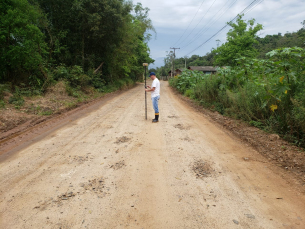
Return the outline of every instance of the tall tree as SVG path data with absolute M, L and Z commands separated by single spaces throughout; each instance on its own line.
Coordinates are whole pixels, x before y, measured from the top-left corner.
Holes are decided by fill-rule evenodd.
M 0 81 L 5 81 L 9 80 L 14 82 L 19 81 L 28 81 L 28 78 L 32 75 L 41 76 L 43 57 L 44 54 L 47 48 L 44 39 L 44 34 L 39 30 L 38 24 L 42 15 L 37 7 L 29 4 L 27 0 L 3 0 L 0 4 L 0 77 Z
M 236 23 L 231 22 L 227 23 L 233 28 L 227 33 L 227 42 L 212 51 L 215 55 L 214 60 L 214 65 L 223 66 L 233 66 L 237 65 L 236 59 L 242 57 L 246 57 L 253 58 L 257 56 L 257 51 L 254 47 L 254 44 L 258 43 L 257 39 L 257 35 L 258 31 L 262 30 L 263 26 L 260 24 L 255 25 L 255 19 L 250 20 L 247 22 L 241 19 L 243 15 L 239 15 L 237 19 L 236 18 Z

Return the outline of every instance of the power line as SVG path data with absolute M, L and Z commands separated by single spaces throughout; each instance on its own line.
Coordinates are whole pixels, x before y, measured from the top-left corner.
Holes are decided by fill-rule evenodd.
M 224 30 L 228 25 L 230 23 L 236 20 L 238 16 L 238 15 L 245 14 L 249 12 L 253 9 L 264 0 L 254 0 L 250 5 L 245 8 L 242 12 L 235 17 L 228 23 L 223 27 L 216 33 L 202 44 L 195 49 L 191 52 L 186 55 L 188 55 L 192 53 L 197 50 L 197 49 L 201 47 L 209 41 L 214 37 Z
M 226 28 L 229 24 L 230 23 L 231 23 L 237 19 L 239 15 L 243 15 L 242 14 L 250 12 L 256 5 L 260 4 L 263 0 L 255 0 L 242 11 L 236 16 L 228 23 L 224 26 L 217 32 L 204 42 L 192 51 L 186 55 L 189 55 L 201 47 L 209 41 L 216 36 Z
M 217 0 L 214 0 L 214 1 L 210 7 L 209 7 L 207 11 L 201 19 L 193 29 L 183 41 L 178 44 L 180 45 L 182 43 L 190 36 L 200 23 L 210 10 L 212 6 L 213 6 L 216 1 Z
M 211 24 L 209 27 L 207 27 L 208 23 L 212 21 L 213 19 L 221 10 L 218 11 L 215 15 L 201 30 L 194 36 L 192 41 L 188 44 L 182 47 L 183 48 L 187 47 L 188 46 L 200 37 L 201 37 L 201 35 L 214 25 L 231 7 L 232 9 L 232 7 L 237 1 L 238 0 L 234 0 L 232 4 L 227 7 L 227 9 L 225 9 L 223 13 L 212 23 Z M 220 8 L 223 9 L 223 8 L 224 7 Z
M 259 0 L 259 2 L 246 12 L 244 13 L 245 15 L 252 10 L 257 6 L 265 0 Z
M 252 7 L 256 4 L 260 4 L 263 0 L 255 0 L 249 5 L 228 23 L 223 27 L 220 30 L 207 40 L 195 49 L 186 55 L 188 55 L 192 53 L 201 47 L 209 41 L 216 36 L 225 29 L 228 25 L 230 23 L 236 20 L 238 16 L 239 15 L 250 12 L 254 7 Z
M 207 23 L 193 38 L 193 40 L 186 45 L 182 47 L 182 49 L 190 45 L 191 44 L 198 38 L 206 31 L 216 23 L 226 12 L 227 11 L 237 2 L 237 0 L 233 0 L 232 4 L 228 6 L 226 10 L 217 18 L 211 26 L 204 30 L 208 24 L 208 23 L 212 21 L 217 14 L 224 8 L 226 4 L 224 5 L 223 6 Z
M 193 18 L 189 24 L 187 28 L 177 41 L 174 45 L 175 46 L 180 40 L 184 35 L 193 21 L 197 15 L 200 9 L 205 1 L 206 0 L 203 0 L 203 1 L 197 11 Z

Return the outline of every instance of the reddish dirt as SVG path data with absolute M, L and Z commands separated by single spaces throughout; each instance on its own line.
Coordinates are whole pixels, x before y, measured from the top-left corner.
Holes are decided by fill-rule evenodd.
M 15 128 L 19 129 L 21 125 L 23 129 L 50 118 L 55 115 L 59 114 L 72 109 L 74 104 L 77 104 L 77 99 L 73 97 L 67 95 L 65 86 L 65 82 L 60 81 L 55 85 L 47 89 L 47 91 L 44 96 L 24 97 L 24 104 L 18 109 L 16 109 L 14 104 L 9 104 L 8 101 L 12 94 L 8 93 L 4 98 L 7 103 L 5 108 L 1 110 L 0 121 L 0 129 L 2 138 L 11 135 L 14 131 L 10 131 Z

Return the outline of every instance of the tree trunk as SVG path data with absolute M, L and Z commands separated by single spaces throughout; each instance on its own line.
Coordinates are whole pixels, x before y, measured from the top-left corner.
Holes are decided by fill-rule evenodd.
M 94 71 L 94 74 L 96 74 L 99 69 L 103 66 L 104 62 L 102 62 L 98 68 Z

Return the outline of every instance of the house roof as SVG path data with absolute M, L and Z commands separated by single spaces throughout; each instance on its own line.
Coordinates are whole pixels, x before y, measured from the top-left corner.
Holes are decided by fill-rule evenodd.
M 217 71 L 215 67 L 211 66 L 189 66 L 188 69 L 193 70 L 199 71 L 210 72 L 215 72 Z
M 173 72 L 181 71 L 182 73 L 183 69 L 177 69 Z M 171 70 L 167 73 L 171 73 L 172 71 Z

